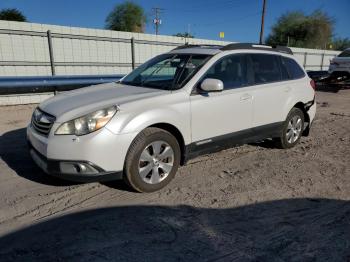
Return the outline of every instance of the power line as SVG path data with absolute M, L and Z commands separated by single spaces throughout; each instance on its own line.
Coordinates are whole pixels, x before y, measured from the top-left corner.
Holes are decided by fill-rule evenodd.
M 261 24 L 260 37 L 259 44 L 262 44 L 263 43 L 264 27 L 264 22 L 266 7 L 266 0 L 263 0 L 262 16 L 261 17 Z
M 176 7 L 172 8 L 172 11 L 178 11 L 182 13 L 196 13 L 205 11 L 209 11 L 211 13 L 214 11 L 221 12 L 229 10 L 230 7 L 236 7 L 234 8 L 240 7 L 247 4 L 247 3 L 243 1 L 233 0 L 227 0 L 229 1 L 220 2 L 216 2 L 212 4 L 214 5 L 206 4 L 202 4 L 197 6 L 191 6 L 190 5 L 188 9 L 184 8 L 180 8 L 182 9 Z M 203 10 L 203 7 L 205 7 L 205 10 Z M 253 2 L 257 1 L 258 0 L 256 0 Z
M 207 27 L 212 26 L 216 26 L 222 24 L 226 24 L 232 22 L 240 21 L 253 17 L 258 16 L 260 13 L 260 11 L 258 12 L 251 13 L 240 17 L 235 17 L 235 19 L 231 19 L 227 18 L 227 19 L 216 22 L 206 23 L 198 25 L 196 26 L 200 27 L 204 27 L 203 26 Z

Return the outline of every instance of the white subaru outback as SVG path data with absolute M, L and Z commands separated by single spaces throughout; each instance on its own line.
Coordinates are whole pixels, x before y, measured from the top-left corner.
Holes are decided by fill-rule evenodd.
M 316 111 L 314 83 L 294 58 L 290 49 L 283 47 L 273 47 L 251 44 L 230 44 L 226 46 L 183 46 L 149 60 L 116 83 L 98 85 L 60 94 L 41 103 L 34 111 L 31 122 L 27 129 L 27 137 L 32 158 L 45 172 L 62 178 L 84 182 L 123 179 L 134 189 L 141 192 L 149 192 L 161 189 L 172 180 L 180 166 L 193 157 L 245 143 L 267 139 L 273 139 L 280 148 L 290 148 L 297 144 L 302 135 L 308 135 Z

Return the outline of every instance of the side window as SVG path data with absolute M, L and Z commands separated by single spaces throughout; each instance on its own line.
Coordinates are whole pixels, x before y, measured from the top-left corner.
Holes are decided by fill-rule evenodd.
M 242 87 L 247 85 L 247 68 L 246 59 L 245 55 L 230 55 L 223 58 L 214 64 L 207 72 L 204 76 L 203 81 L 207 78 L 211 78 L 218 79 L 222 81 L 224 85 L 224 89 L 232 89 Z
M 281 76 L 282 80 L 290 80 L 291 78 L 288 71 L 287 66 L 284 59 L 282 58 L 284 57 L 280 57 L 280 62 Z
M 281 69 L 280 71 L 279 61 L 279 57 L 275 55 L 261 54 L 250 54 L 250 59 L 253 73 L 252 74 L 252 78 L 253 83 L 258 84 L 262 84 L 274 82 L 282 80 Z
M 304 71 L 303 71 L 297 63 L 297 62 L 292 59 L 286 57 L 282 57 L 282 65 L 286 65 L 285 66 L 288 71 L 289 75 L 291 79 L 296 79 L 303 78 L 305 75 Z

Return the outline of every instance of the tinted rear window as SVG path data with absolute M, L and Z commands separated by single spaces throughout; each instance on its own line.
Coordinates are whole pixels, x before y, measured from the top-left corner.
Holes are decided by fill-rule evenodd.
M 275 82 L 277 81 L 281 81 L 282 77 L 281 76 L 281 72 L 279 64 L 279 57 L 275 55 L 259 54 L 250 54 L 253 76 L 254 80 L 252 81 L 256 84 L 261 84 Z
M 298 64 L 297 62 L 292 59 L 286 57 L 282 57 L 282 67 L 285 67 L 288 72 L 290 80 L 291 79 L 296 79 L 303 78 L 305 75 L 304 71 L 302 69 Z
M 339 57 L 350 57 L 350 50 L 346 50 L 344 51 L 337 56 Z

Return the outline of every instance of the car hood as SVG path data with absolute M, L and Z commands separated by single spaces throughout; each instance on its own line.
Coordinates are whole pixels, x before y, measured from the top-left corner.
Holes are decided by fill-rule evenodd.
M 39 107 L 44 111 L 56 117 L 56 122 L 64 122 L 97 110 L 113 105 L 121 105 L 125 103 L 159 95 L 169 92 L 167 91 L 156 89 L 124 85 L 114 82 L 111 83 L 96 85 L 83 88 L 59 94 L 41 103 Z

